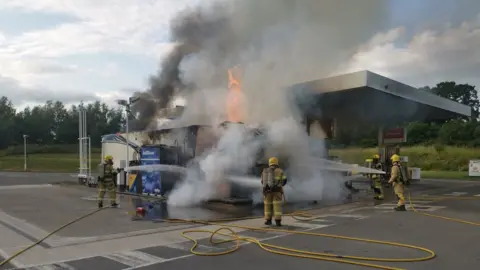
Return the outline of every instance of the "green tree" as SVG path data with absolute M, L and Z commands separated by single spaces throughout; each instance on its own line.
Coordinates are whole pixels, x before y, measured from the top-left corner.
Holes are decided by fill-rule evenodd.
M 437 95 L 457 102 L 471 107 L 473 112 L 473 116 L 476 120 L 479 116 L 480 102 L 478 99 L 477 91 L 475 86 L 468 84 L 457 84 L 453 81 L 447 81 L 439 83 L 434 87 L 430 88 L 428 87 L 424 88 Z
M 15 123 L 15 119 L 16 111 L 11 101 L 7 97 L 3 96 L 0 99 L 0 149 L 3 149 L 9 146 L 13 141 L 14 136 L 16 127 Z

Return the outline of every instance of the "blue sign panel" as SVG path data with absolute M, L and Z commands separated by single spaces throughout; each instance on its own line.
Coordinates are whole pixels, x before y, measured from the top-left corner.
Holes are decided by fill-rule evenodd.
M 160 159 L 160 149 L 156 147 L 142 147 L 141 151 L 141 155 L 140 159 L 142 160 L 146 159 L 145 160 L 153 159 L 158 160 Z
M 159 171 L 141 171 L 142 181 L 143 193 L 156 194 L 161 194 L 161 176 Z M 140 162 L 141 165 L 151 165 L 160 164 L 160 149 L 156 147 L 142 147 L 141 151 Z

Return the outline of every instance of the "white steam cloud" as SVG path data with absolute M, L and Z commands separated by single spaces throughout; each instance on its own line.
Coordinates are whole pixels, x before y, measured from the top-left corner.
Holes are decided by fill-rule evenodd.
M 267 147 L 267 156 L 278 156 L 281 162 L 288 160 L 289 185 L 293 186 L 285 192 L 291 199 L 321 199 L 327 193 L 332 196 L 338 196 L 342 183 L 325 172 L 325 164 L 312 155 L 311 144 L 303 126 L 288 100 L 286 88 L 295 83 L 328 76 L 349 58 L 357 46 L 367 40 L 381 24 L 388 20 L 388 2 L 381 0 L 352 1 L 348 0 L 303 0 L 299 1 L 281 0 L 234 0 L 229 1 L 218 1 L 214 4 L 185 12 L 189 25 L 201 25 L 188 30 L 186 25 L 182 30 L 182 42 L 195 41 L 196 52 L 181 61 L 182 79 L 185 84 L 194 84 L 196 89 L 181 93 L 187 100 L 184 115 L 179 121 L 185 124 L 218 124 L 219 119 L 225 120 L 225 113 L 227 86 L 227 69 L 237 65 L 242 72 L 241 81 L 245 100 L 246 116 L 244 122 L 248 124 L 266 124 L 268 141 L 252 140 L 247 133 L 239 131 L 237 126 L 231 127 L 222 135 L 217 147 L 199 159 L 199 165 L 204 174 L 199 181 L 198 175 L 191 175 L 170 194 L 169 203 L 176 205 L 189 205 L 219 196 L 218 184 L 224 181 L 226 173 L 244 173 L 254 162 L 255 153 L 262 147 Z M 206 24 L 211 30 L 203 36 L 201 31 Z M 215 24 L 220 22 L 222 27 Z
M 261 142 L 253 138 L 242 125 L 235 125 L 233 124 L 222 134 L 216 148 L 212 149 L 203 156 L 199 158 L 199 169 L 204 173 L 200 177 L 197 171 L 190 170 L 184 182 L 174 189 L 171 193 L 169 197 L 168 203 L 175 206 L 187 206 L 197 204 L 209 199 L 220 198 L 228 196 L 229 190 L 223 190 L 221 185 L 226 183 L 225 180 L 226 174 L 245 174 L 255 161 L 256 153 L 261 148 Z

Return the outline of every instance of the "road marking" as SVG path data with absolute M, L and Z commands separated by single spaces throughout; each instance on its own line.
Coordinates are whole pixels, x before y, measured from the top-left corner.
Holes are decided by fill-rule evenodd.
M 13 267 L 22 268 L 26 266 L 18 261 L 18 260 L 14 258 L 15 259 L 10 260 L 9 263 L 9 264 L 15 266 Z M 8 254 L 2 249 L 0 249 L 0 260 L 6 259 L 10 258 L 9 254 Z
M 103 256 L 104 257 L 121 263 L 127 265 L 131 267 L 137 267 L 141 265 L 155 263 L 157 263 L 165 261 L 165 259 L 145 253 L 140 251 L 133 250 L 131 251 L 124 251 L 111 254 Z
M 446 196 L 461 196 L 467 194 L 467 192 L 450 192 L 452 193 L 444 194 Z
M 0 186 L 0 190 L 7 190 L 20 189 L 37 188 L 41 188 L 52 187 L 52 185 L 50 184 L 34 184 L 30 185 L 14 185 L 4 186 Z
M 297 221 L 299 222 L 288 223 L 290 224 L 284 224 L 287 226 L 298 227 L 304 229 L 319 229 L 327 227 L 334 225 L 335 224 L 319 224 L 303 222 Z M 317 220 L 319 221 L 323 221 L 327 222 L 327 220 Z M 283 233 L 287 234 L 289 233 L 285 232 Z M 278 232 L 273 232 L 276 233 Z M 316 219 L 315 221 L 317 221 Z
M 480 197 L 480 194 L 476 194 L 478 195 L 473 195 L 476 197 Z
M 57 264 L 58 265 L 51 264 L 47 264 L 49 265 L 42 265 L 30 267 L 24 268 L 27 270 L 58 270 L 62 269 L 73 270 L 76 269 L 72 267 L 65 264 L 65 266 L 68 268 L 63 268 L 63 265 Z
M 446 208 L 446 206 L 442 206 L 422 205 L 418 205 L 412 204 L 414 205 L 407 204 L 405 205 L 407 210 L 412 210 L 414 209 L 421 212 L 424 211 L 430 212 Z M 393 208 L 397 206 L 397 204 L 382 204 L 377 206 L 376 206 L 373 208 L 380 210 L 392 210 L 393 212 Z
M 177 260 L 186 258 L 194 256 L 197 256 L 194 254 L 189 254 L 185 255 L 173 258 L 163 260 L 163 261 L 159 263 L 162 263 Z M 257 239 L 261 241 L 266 241 L 275 239 L 290 235 L 292 234 L 280 234 L 278 235 L 277 235 L 265 238 Z M 156 264 L 154 261 L 153 263 L 149 263 L 142 265 L 137 266 L 124 269 L 122 270 L 132 270 L 137 268 L 142 267 L 150 266 Z M 317 229 L 319 228 L 309 228 L 302 231 L 312 231 Z M 244 242 L 239 245 L 244 245 L 253 244 L 249 242 Z M 328 227 L 332 225 L 330 225 L 320 225 L 323 227 Z M 166 247 L 173 247 L 173 245 L 169 245 Z M 178 248 L 184 250 L 186 249 L 184 248 Z
M 419 201 L 411 200 L 413 201 L 408 201 L 408 204 L 412 203 L 412 204 L 416 205 L 416 204 L 420 205 L 423 204 L 427 204 L 434 203 L 434 201 L 427 201 L 425 200 Z
M 336 217 L 349 218 L 360 219 L 364 219 L 368 217 L 368 216 L 363 215 L 345 214 L 331 214 L 330 216 L 330 214 L 325 217 Z

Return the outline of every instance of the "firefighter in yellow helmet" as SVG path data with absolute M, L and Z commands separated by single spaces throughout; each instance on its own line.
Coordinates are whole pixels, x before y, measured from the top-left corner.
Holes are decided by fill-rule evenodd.
M 264 207 L 265 225 L 272 225 L 272 215 L 274 219 L 277 226 L 281 226 L 282 213 L 283 193 L 283 186 L 287 183 L 287 178 L 282 169 L 279 168 L 278 159 L 275 157 L 271 157 L 269 160 L 269 167 L 264 169 L 261 176 L 261 181 L 263 188 L 264 203 Z M 273 207 L 273 216 L 272 213 L 272 205 Z
M 98 207 L 101 208 L 103 207 L 103 200 L 107 190 L 109 194 L 110 202 L 111 207 L 117 207 L 118 205 L 116 202 L 116 189 L 115 187 L 116 171 L 113 167 L 113 158 L 110 154 L 104 157 L 104 162 L 100 166 L 100 175 L 98 179 L 98 187 L 99 191 L 98 196 Z
M 393 208 L 397 211 L 406 211 L 405 205 L 404 186 L 404 181 L 401 170 L 400 163 L 400 156 L 396 154 L 395 154 L 391 156 L 392 165 L 391 172 L 391 176 L 388 182 L 389 184 L 393 184 L 395 195 L 396 195 L 398 199 L 398 203 L 396 208 Z
M 383 200 L 384 198 L 384 194 L 382 185 L 381 176 L 378 174 L 373 174 L 371 175 L 372 181 L 372 187 L 375 194 L 374 199 L 379 200 Z M 380 161 L 380 157 L 377 153 L 373 156 L 372 163 L 372 168 L 374 169 L 383 171 L 383 166 L 381 162 Z

